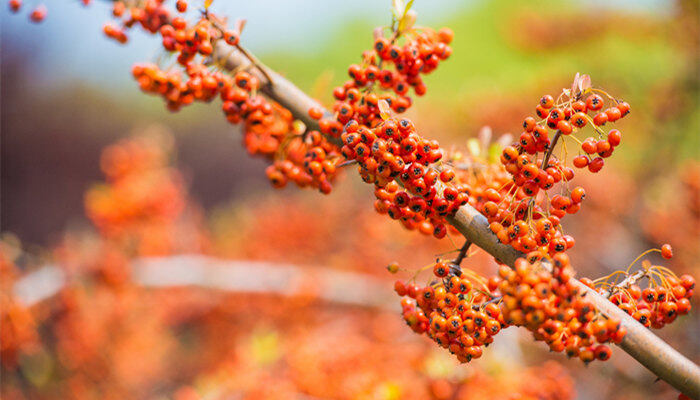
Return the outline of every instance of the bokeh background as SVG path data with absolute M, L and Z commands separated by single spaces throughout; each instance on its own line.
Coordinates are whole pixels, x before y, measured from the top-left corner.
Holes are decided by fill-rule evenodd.
M 391 277 L 383 267 L 396 259 L 414 270 L 455 245 L 409 233 L 372 211 L 370 190 L 352 173 L 345 174 L 329 197 L 291 187 L 274 191 L 264 177 L 265 162 L 249 157 L 240 144 L 240 132 L 223 119 L 218 105 L 193 105 L 174 115 L 166 110 L 160 99 L 141 94 L 129 71 L 134 62 L 156 60 L 158 41 L 136 31 L 124 47 L 104 37 L 100 29 L 111 11 L 106 1 L 85 8 L 76 2 L 50 4 L 47 20 L 37 25 L 1 6 L 1 224 L 5 261 L 14 266 L 4 273 L 2 291 L 10 291 L 23 275 L 53 264 L 75 288 L 17 309 L 14 321 L 26 321 L 26 345 L 15 348 L 3 361 L 2 391 L 8 398 L 108 398 L 207 398 L 219 396 L 259 398 L 445 398 L 468 391 L 478 399 L 478 387 L 501 387 L 504 379 L 526 382 L 549 371 L 540 387 L 575 388 L 577 398 L 676 398 L 672 391 L 619 350 L 610 361 L 584 367 L 560 354 L 551 354 L 516 331 L 489 357 L 462 367 L 405 328 L 392 307 Z M 579 177 L 588 191 L 587 205 L 564 225 L 578 242 L 571 254 L 580 276 L 598 277 L 625 266 L 642 251 L 669 241 L 675 246 L 670 268 L 699 276 L 700 232 L 700 19 L 697 1 L 484 1 L 415 0 L 419 24 L 454 29 L 453 56 L 426 80 L 428 92 L 409 113 L 421 131 L 448 146 L 462 147 L 486 125 L 497 135 L 516 132 L 541 96 L 568 87 L 576 71 L 592 75 L 593 83 L 632 104 L 632 115 L 622 123 L 623 145 L 599 175 Z M 327 105 L 333 86 L 345 80 L 345 71 L 372 42 L 372 28 L 390 21 L 390 1 L 214 1 L 214 11 L 248 20 L 242 40 L 260 59 Z M 160 153 L 143 165 L 166 176 L 141 188 L 147 194 L 165 180 L 181 205 L 147 227 L 125 228 L 128 239 L 115 241 L 86 216 L 86 191 L 101 189 L 100 153 L 113 142 L 134 136 L 151 138 L 128 142 Z M 146 255 L 164 257 L 180 268 L 241 271 L 248 285 L 207 289 L 216 278 L 200 280 L 200 287 L 170 283 L 177 288 L 156 289 L 138 282 Z M 697 363 L 700 359 L 700 320 L 695 310 L 658 334 Z M 377 281 L 374 293 L 352 285 L 352 279 L 370 276 Z M 257 275 L 262 261 L 295 269 Z M 481 254 L 473 260 L 475 270 L 493 272 L 493 264 Z M 205 261 L 177 258 L 181 254 L 203 254 L 218 261 L 208 268 Z M 355 293 L 344 299 L 332 294 L 346 290 Z M 324 276 L 326 270 L 357 274 Z M 266 284 L 265 279 L 280 279 L 284 285 Z

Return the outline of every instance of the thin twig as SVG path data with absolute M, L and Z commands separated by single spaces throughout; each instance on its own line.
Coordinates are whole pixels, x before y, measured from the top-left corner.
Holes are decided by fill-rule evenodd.
M 547 169 L 547 165 L 552 153 L 553 153 L 553 150 L 557 143 L 561 135 L 561 131 L 557 130 L 557 131 L 552 141 L 545 154 L 542 165 L 542 169 L 545 170 Z
M 344 167 L 353 165 L 358 163 L 358 161 L 356 160 L 348 160 L 338 165 L 337 168 L 342 168 Z
M 648 274 L 648 269 L 641 269 L 628 276 L 622 281 L 618 284 L 611 286 L 606 295 L 607 298 L 609 298 L 617 291 L 621 289 L 626 289 L 644 277 Z
M 466 240 L 460 251 L 458 255 L 452 263 L 458 266 L 461 266 L 461 263 L 466 256 L 469 249 L 472 244 L 472 242 L 468 240 Z

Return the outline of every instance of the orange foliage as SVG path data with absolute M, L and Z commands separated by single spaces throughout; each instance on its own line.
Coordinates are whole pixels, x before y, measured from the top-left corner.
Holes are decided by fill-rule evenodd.
M 199 223 L 196 209 L 188 206 L 186 189 L 181 174 L 168 165 L 172 144 L 172 138 L 154 128 L 151 132 L 141 137 L 124 140 L 105 149 L 101 159 L 101 168 L 106 177 L 106 182 L 92 187 L 86 194 L 85 199 L 86 214 L 105 238 L 118 242 L 123 246 L 127 246 L 140 255 L 156 255 L 184 251 L 199 250 L 206 247 L 206 238 L 199 234 Z M 191 233 L 194 237 L 184 234 Z

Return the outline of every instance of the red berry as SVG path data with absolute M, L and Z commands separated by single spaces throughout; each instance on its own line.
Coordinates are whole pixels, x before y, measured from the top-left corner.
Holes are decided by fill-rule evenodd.
M 539 104 L 545 109 L 549 109 L 553 107 L 554 103 L 554 98 L 550 95 L 544 95 L 540 100 Z
M 588 110 L 596 111 L 601 109 L 603 105 L 603 101 L 602 97 L 596 94 L 593 94 L 586 99 L 586 106 Z
M 30 17 L 31 21 L 37 23 L 38 23 L 44 20 L 46 16 L 47 12 L 47 8 L 43 5 L 39 5 L 31 12 Z
M 573 161 L 574 166 L 578 168 L 583 168 L 589 165 L 589 159 L 586 155 L 581 155 L 574 158 Z
M 607 139 L 611 146 L 615 147 L 619 145 L 621 141 L 621 133 L 620 131 L 616 129 L 612 129 L 608 134 L 608 138 Z
M 10 10 L 15 13 L 18 12 L 21 7 L 22 3 L 22 0 L 10 0 L 9 3 Z
M 604 112 L 600 112 L 594 116 L 593 121 L 596 126 L 601 126 L 605 124 L 608 120 L 608 115 Z
M 661 248 L 661 254 L 663 258 L 667 259 L 671 259 L 673 256 L 673 252 L 672 248 L 670 244 L 664 244 Z
M 597 157 L 592 160 L 588 166 L 589 171 L 595 173 L 599 172 L 603 167 L 604 166 L 604 162 L 603 158 L 599 157 Z

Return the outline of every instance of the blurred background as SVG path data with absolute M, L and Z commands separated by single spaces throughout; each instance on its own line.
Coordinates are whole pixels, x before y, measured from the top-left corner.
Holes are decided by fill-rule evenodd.
M 409 232 L 372 211 L 372 192 L 353 172 L 342 175 L 330 197 L 292 187 L 273 191 L 264 175 L 265 161 L 249 157 L 240 144 L 240 132 L 224 120 L 218 105 L 193 105 L 173 115 L 159 99 L 141 94 L 129 71 L 133 62 L 156 60 L 158 40 L 134 30 L 126 46 L 107 39 L 100 30 L 111 14 L 108 2 L 96 2 L 86 8 L 75 3 L 48 4 L 47 20 L 37 25 L 1 6 L 1 199 L 3 323 L 2 336 L 2 394 L 8 398 L 378 398 L 509 398 L 504 386 L 536 398 L 674 398 L 677 394 L 618 349 L 610 361 L 586 366 L 561 354 L 552 354 L 513 327 L 481 360 L 458 366 L 449 354 L 403 327 L 391 288 L 394 277 L 383 268 L 394 260 L 414 270 L 455 245 Z M 598 277 L 626 267 L 640 252 L 669 241 L 674 247 L 673 271 L 700 276 L 700 13 L 697 1 L 484 1 L 415 0 L 419 25 L 454 29 L 453 56 L 425 80 L 429 90 L 408 113 L 421 131 L 448 147 L 462 147 L 486 125 L 497 135 L 518 131 L 542 94 L 557 94 L 578 72 L 590 74 L 594 84 L 632 104 L 632 115 L 620 124 L 624 143 L 600 174 L 577 176 L 588 194 L 586 206 L 564 226 L 578 241 L 570 253 L 580 276 Z M 345 69 L 372 45 L 372 28 L 390 21 L 390 1 L 214 1 L 214 12 L 249 20 L 241 40 L 264 62 L 328 105 L 332 88 L 346 79 Z M 696 363 L 700 360 L 700 319 L 696 311 L 657 333 Z M 131 154 L 128 177 L 114 178 L 109 162 L 99 161 L 104 149 Z M 479 253 L 469 267 L 485 273 L 494 272 L 494 264 Z M 113 207 L 133 218 L 115 222 Z M 57 280 L 65 284 L 62 290 L 50 285 Z

